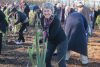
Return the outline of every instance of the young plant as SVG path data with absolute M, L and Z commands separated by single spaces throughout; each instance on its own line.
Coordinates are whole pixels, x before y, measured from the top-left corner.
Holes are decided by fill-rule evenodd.
M 100 15 L 98 15 L 96 21 L 97 26 L 98 24 L 99 30 L 100 28 Z

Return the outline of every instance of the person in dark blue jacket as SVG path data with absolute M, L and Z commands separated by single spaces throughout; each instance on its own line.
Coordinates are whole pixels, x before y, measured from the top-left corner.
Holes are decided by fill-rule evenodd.
M 24 12 L 29 19 L 29 15 L 30 9 L 27 3 L 25 1 L 24 8 Z
M 15 8 L 14 7 L 11 11 L 11 13 L 14 13 L 15 15 L 16 23 L 13 25 L 16 25 L 20 23 L 21 23 L 21 27 L 19 31 L 19 37 L 17 42 L 15 43 L 18 44 L 23 44 L 25 41 L 23 34 L 23 32 L 27 27 L 29 25 L 28 18 L 29 17 L 25 16 L 27 15 L 19 11 Z
M 8 25 L 8 24 L 5 18 L 5 14 L 0 10 L 0 53 L 1 55 L 2 43 L 2 33 L 6 33 Z
M 52 67 L 51 62 L 52 56 L 54 52 L 56 49 L 57 47 L 57 53 L 58 57 L 57 57 L 59 64 L 58 62 L 59 67 L 66 67 L 65 56 L 66 56 L 67 46 L 67 39 L 64 31 L 61 26 L 60 21 L 60 19 L 56 16 L 54 16 L 54 7 L 51 3 L 47 2 L 48 3 L 44 3 L 42 7 L 43 11 L 43 17 L 41 19 L 41 23 L 43 28 L 43 32 L 45 35 L 45 36 L 47 39 L 48 44 L 47 45 L 47 49 L 45 61 L 46 63 L 46 67 Z
M 68 38 L 68 51 L 66 56 L 66 60 L 68 60 L 70 57 L 70 52 L 71 50 L 76 52 L 79 53 L 80 53 L 81 58 L 80 58 L 82 62 L 82 64 L 87 64 L 88 62 L 88 58 L 87 47 L 88 41 L 87 43 L 88 39 L 87 41 L 88 37 L 87 39 L 88 28 L 88 24 L 85 17 L 80 13 L 75 12 L 73 13 L 72 13 L 68 16 L 66 20 L 65 31 L 66 35 Z

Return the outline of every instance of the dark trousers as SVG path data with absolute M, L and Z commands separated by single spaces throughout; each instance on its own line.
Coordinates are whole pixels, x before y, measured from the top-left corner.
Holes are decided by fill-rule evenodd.
M 0 33 L 0 53 L 1 55 L 2 43 L 2 33 Z
M 93 21 L 93 24 L 92 29 L 94 29 L 95 25 L 95 21 Z
M 27 12 L 26 15 L 28 18 L 29 20 L 29 12 Z
M 68 47 L 67 42 L 67 40 L 66 40 L 61 43 L 57 45 L 53 44 L 49 42 L 47 46 L 46 59 L 45 58 L 46 66 L 47 67 L 52 67 L 51 62 L 52 56 L 56 48 L 57 48 L 57 56 L 58 54 L 57 59 L 59 63 L 58 62 L 59 67 L 66 67 L 66 63 L 65 59 L 66 53 Z
M 19 41 L 23 40 L 21 41 L 25 42 L 24 35 L 23 36 L 23 31 L 27 28 L 28 24 L 29 23 L 26 23 L 22 24 L 22 25 L 19 31 L 19 36 L 18 41 Z

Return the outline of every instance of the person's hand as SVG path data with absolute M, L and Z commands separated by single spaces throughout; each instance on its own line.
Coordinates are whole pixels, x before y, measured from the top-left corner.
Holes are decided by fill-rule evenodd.
M 46 35 L 46 31 L 43 31 L 43 36 L 45 39 Z

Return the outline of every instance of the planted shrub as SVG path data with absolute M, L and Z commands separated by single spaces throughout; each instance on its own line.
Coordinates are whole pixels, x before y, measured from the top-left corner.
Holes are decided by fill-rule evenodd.
M 96 21 L 96 23 L 100 30 L 100 15 L 98 15 Z

